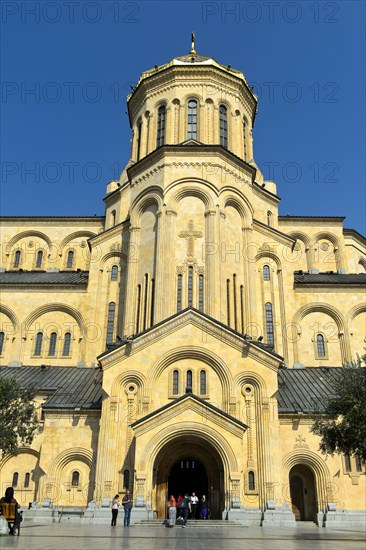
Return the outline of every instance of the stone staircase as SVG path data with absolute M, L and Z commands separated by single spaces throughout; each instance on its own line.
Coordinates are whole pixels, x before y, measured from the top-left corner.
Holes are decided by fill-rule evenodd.
M 188 520 L 187 524 L 187 528 L 211 528 L 241 527 L 245 527 L 240 522 L 232 520 Z M 167 519 L 150 519 L 146 520 L 142 520 L 133 524 L 134 525 L 150 527 L 160 527 L 164 526 L 168 528 L 169 522 Z M 182 527 L 183 523 L 183 520 L 177 520 L 175 527 Z

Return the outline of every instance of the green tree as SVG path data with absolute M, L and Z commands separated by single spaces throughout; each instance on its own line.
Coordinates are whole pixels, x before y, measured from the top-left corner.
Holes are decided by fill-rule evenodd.
M 16 454 L 19 446 L 31 444 L 36 433 L 39 423 L 36 412 L 36 406 L 34 402 L 35 392 L 34 388 L 23 389 L 15 378 L 11 377 L 7 378 L 0 376 L 0 454 L 4 455 L 8 453 Z
M 344 365 L 334 386 L 334 395 L 330 396 L 320 409 L 311 431 L 321 437 L 320 448 L 321 452 L 330 454 L 339 453 L 353 455 L 358 454 L 365 463 L 366 459 L 366 370 L 365 366 L 366 354 L 360 358 Z

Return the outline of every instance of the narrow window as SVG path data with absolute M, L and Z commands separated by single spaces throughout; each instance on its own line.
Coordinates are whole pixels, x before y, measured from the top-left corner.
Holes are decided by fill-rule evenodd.
M 188 271 L 188 307 L 192 307 L 193 299 L 193 267 L 191 266 L 189 266 Z
M 125 469 L 123 475 L 123 485 L 126 490 L 130 489 L 129 488 L 129 483 L 130 473 L 128 469 Z
M 141 137 L 142 127 L 142 123 L 141 119 L 138 123 L 137 128 L 137 161 L 141 160 L 140 159 L 141 145 Z
M 42 351 L 43 335 L 42 331 L 41 333 L 40 331 L 38 334 L 37 332 L 36 338 L 34 354 L 36 356 L 40 356 Z
M 324 357 L 326 356 L 325 349 L 325 345 L 324 336 L 321 334 L 317 334 L 316 338 L 317 352 L 317 356 L 320 357 Z
M 227 286 L 226 290 L 227 298 L 227 325 L 230 326 L 230 281 L 231 280 L 227 279 Z
M 74 254 L 75 253 L 71 250 L 68 251 L 67 259 L 67 263 L 66 267 L 68 268 L 72 268 L 73 266 Z
M 79 481 L 80 475 L 78 471 L 74 471 L 72 474 L 72 481 L 71 485 L 74 487 L 75 487 L 79 486 Z
M 362 472 L 362 466 L 361 459 L 360 455 L 356 454 L 355 457 L 355 462 L 356 472 Z
M 272 346 L 274 345 L 274 332 L 273 317 L 272 304 L 270 303 L 266 303 L 265 306 L 266 327 L 267 339 L 267 343 Z
M 272 227 L 272 213 L 271 211 L 267 211 L 267 225 L 270 227 Z
M 265 281 L 269 281 L 270 279 L 270 269 L 268 265 L 264 265 L 263 268 L 263 280 Z
M 5 334 L 2 330 L 2 332 L 0 332 L 0 355 L 1 355 L 3 350 L 5 338 Z
M 241 329 L 243 335 L 244 333 L 244 287 L 242 284 L 240 287 L 240 299 L 241 317 Z
M 246 134 L 247 130 L 247 125 L 245 120 L 244 119 L 243 128 L 243 135 L 244 153 L 244 159 L 246 162 L 247 158 L 247 138 Z
M 57 333 L 56 332 L 52 332 L 50 336 L 50 340 L 49 347 L 48 356 L 55 356 L 56 348 L 57 337 Z
M 113 341 L 114 329 L 115 307 L 115 303 L 110 301 L 108 309 L 107 330 L 107 334 L 106 343 L 110 345 Z
M 173 373 L 173 394 L 176 395 L 178 394 L 179 390 L 179 374 L 178 370 L 174 370 Z
M 349 454 L 345 454 L 344 456 L 345 470 L 347 472 L 351 472 L 351 459 Z
M 148 289 L 148 274 L 145 274 L 144 294 L 144 300 L 143 319 L 143 330 L 146 330 L 147 313 L 147 309 Z
M 137 303 L 136 322 L 136 333 L 138 333 L 139 332 L 140 318 L 141 298 L 141 285 L 139 284 L 137 288 Z
M 220 120 L 220 145 L 221 145 L 226 148 L 228 147 L 227 126 L 227 108 L 223 105 L 221 105 L 219 110 Z
M 205 395 L 207 392 L 206 373 L 206 371 L 205 370 L 201 370 L 200 373 L 200 394 Z
M 150 326 L 152 327 L 154 323 L 154 311 L 155 293 L 155 280 L 153 279 L 151 279 L 151 301 L 150 320 Z
M 64 342 L 62 355 L 65 356 L 69 356 L 70 354 L 71 338 L 71 334 L 70 332 L 66 332 L 64 336 Z
M 18 486 L 19 473 L 18 472 L 14 472 L 12 480 L 12 487 L 14 488 Z
M 192 371 L 188 369 L 186 379 L 186 384 L 187 390 L 192 390 Z
M 117 265 L 113 265 L 111 271 L 111 281 L 117 281 L 118 279 L 118 267 Z
M 253 471 L 249 471 L 248 474 L 248 486 L 249 490 L 255 490 L 255 478 L 254 473 Z
M 30 483 L 30 473 L 27 472 L 25 475 L 24 486 L 24 488 L 28 488 Z
M 160 106 L 158 110 L 158 115 L 157 136 L 157 147 L 159 147 L 165 144 L 165 126 L 166 110 L 165 106 Z
M 182 308 L 182 275 L 180 274 L 178 274 L 177 281 L 177 312 L 180 312 Z
M 37 254 L 36 264 L 36 268 L 40 268 L 42 267 L 43 255 L 43 251 L 38 251 Z
M 234 327 L 236 331 L 237 329 L 237 300 L 236 281 L 236 274 L 234 274 L 233 277 L 233 299 L 234 305 Z
M 112 210 L 111 215 L 111 227 L 114 227 L 116 224 L 116 210 Z
M 203 312 L 204 308 L 204 277 L 201 273 L 199 276 L 199 310 Z
M 197 101 L 195 100 L 190 100 L 188 103 L 188 129 L 187 138 L 190 139 L 197 139 Z
M 18 268 L 20 264 L 21 256 L 21 251 L 19 250 L 15 252 L 13 267 L 16 268 Z

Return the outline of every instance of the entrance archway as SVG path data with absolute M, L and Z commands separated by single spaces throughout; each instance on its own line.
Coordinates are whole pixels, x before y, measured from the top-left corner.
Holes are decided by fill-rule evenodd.
M 183 496 L 186 491 L 189 495 L 194 491 L 200 500 L 204 493 L 208 501 L 212 519 L 221 519 L 225 504 L 224 467 L 218 451 L 210 444 L 196 436 L 191 435 L 184 437 L 180 436 L 163 447 L 158 454 L 154 462 L 153 499 L 158 518 L 165 518 L 167 514 L 167 499 L 172 494 L 177 498 L 179 492 Z
M 289 476 L 290 490 L 292 506 L 292 510 L 297 521 L 316 521 L 317 508 L 316 501 L 317 503 L 315 480 L 314 475 L 311 469 L 304 465 L 294 465 L 290 471 Z

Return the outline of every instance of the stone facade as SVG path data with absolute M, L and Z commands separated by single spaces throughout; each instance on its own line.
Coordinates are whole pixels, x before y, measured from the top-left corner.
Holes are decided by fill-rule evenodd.
M 202 468 L 201 492 L 207 491 L 213 517 L 237 519 L 245 524 L 292 525 L 296 519 L 340 522 L 343 516 L 359 519 L 364 508 L 365 472 L 354 457 L 325 457 L 318 452 L 319 440 L 310 433 L 311 413 L 301 415 L 294 402 L 292 414 L 278 410 L 278 371 L 283 368 L 338 367 L 364 349 L 366 316 L 365 291 L 366 273 L 366 240 L 354 230 L 343 229 L 343 218 L 279 216 L 276 183 L 265 180 L 253 158 L 252 130 L 258 101 L 240 72 L 192 52 L 143 74 L 128 100 L 132 137 L 131 158 L 118 181 L 108 182 L 104 217 L 2 218 L 1 274 L 1 364 L 16 369 L 42 365 L 64 372 L 60 367 L 102 369 L 102 406 L 85 410 L 82 395 L 76 396 L 74 406 L 45 406 L 53 392 L 39 384 L 38 403 L 43 426 L 30 448 L 21 449 L 17 457 L 5 456 L 1 462 L 1 490 L 13 482 L 22 505 L 50 498 L 53 505 L 82 507 L 95 500 L 88 514 L 96 517 L 99 504 L 130 487 L 135 499 L 134 518 L 165 517 L 168 492 L 178 487 L 174 468 Z M 54 384 L 62 388 L 62 377 Z

